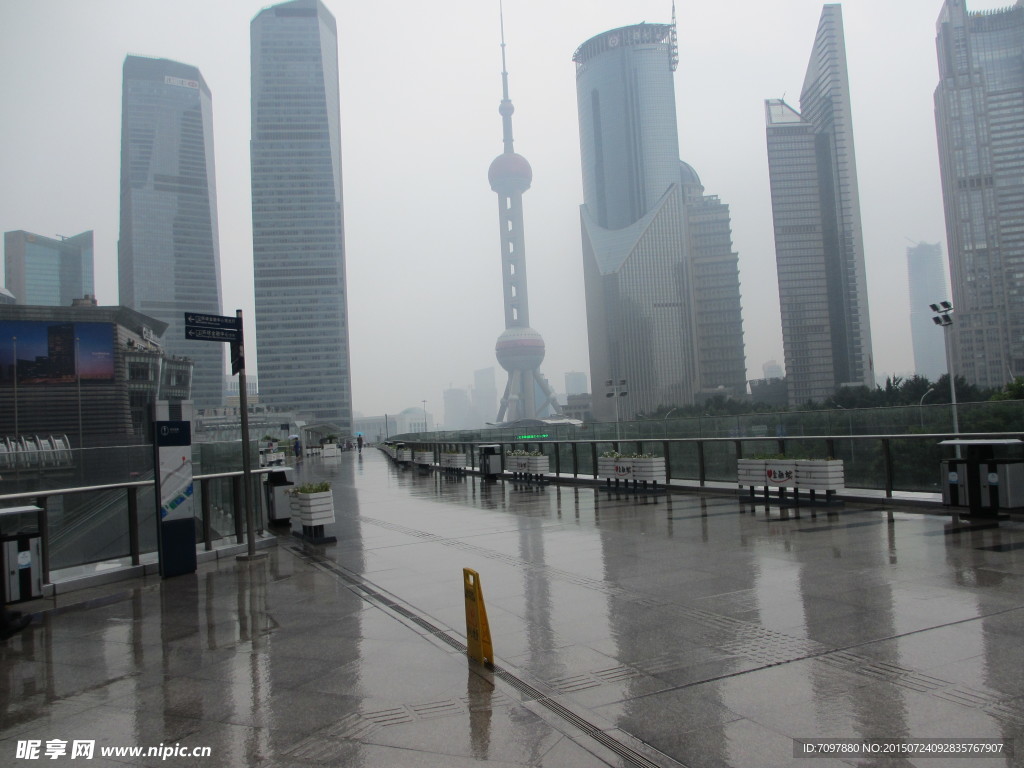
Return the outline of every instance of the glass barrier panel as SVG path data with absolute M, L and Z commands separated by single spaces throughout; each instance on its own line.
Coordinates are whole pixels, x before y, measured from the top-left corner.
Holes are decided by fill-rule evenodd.
M 669 465 L 671 478 L 676 480 L 699 481 L 698 441 L 674 441 L 669 444 L 668 466 Z
M 949 449 L 938 445 L 938 441 L 933 438 L 916 438 L 890 439 L 890 449 L 893 468 L 893 486 L 896 491 L 941 493 L 940 479 L 940 461 L 953 455 Z
M 736 482 L 737 472 L 736 457 L 734 443 L 729 441 L 704 442 L 705 471 L 707 480 L 715 482 Z

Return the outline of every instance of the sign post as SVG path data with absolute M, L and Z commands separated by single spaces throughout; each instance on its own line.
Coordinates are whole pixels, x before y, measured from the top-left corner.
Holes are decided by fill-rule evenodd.
M 245 372 L 244 349 L 243 313 L 239 308 L 235 317 L 194 313 L 185 313 L 185 339 L 225 342 L 230 344 L 232 374 L 239 375 L 239 385 L 242 445 L 243 481 L 243 502 L 245 509 L 247 536 L 247 553 L 237 557 L 243 560 L 254 560 L 265 555 L 257 555 L 255 548 L 255 517 L 251 499 L 251 458 L 248 421 L 247 389 Z
M 155 473 L 156 495 L 158 511 L 158 550 L 160 574 L 164 578 L 195 572 L 197 564 L 195 545 L 195 525 L 193 509 L 193 472 L 191 456 L 191 430 L 189 421 L 168 421 L 154 420 Z

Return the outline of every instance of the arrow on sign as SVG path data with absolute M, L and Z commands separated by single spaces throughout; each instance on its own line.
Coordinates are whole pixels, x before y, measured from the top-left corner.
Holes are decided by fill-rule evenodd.
M 238 342 L 238 332 L 236 328 L 226 329 L 186 326 L 185 333 L 186 339 L 203 340 L 226 342 Z

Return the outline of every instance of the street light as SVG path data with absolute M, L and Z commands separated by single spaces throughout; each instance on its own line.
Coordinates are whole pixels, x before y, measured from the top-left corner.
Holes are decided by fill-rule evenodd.
M 75 336 L 75 362 L 76 378 L 77 400 L 78 432 L 78 436 L 79 448 L 84 448 L 84 443 L 82 420 L 82 407 L 81 384 L 80 355 L 80 338 Z
M 623 397 L 627 395 L 626 384 L 626 379 L 620 379 L 617 385 L 612 379 L 607 379 L 606 385 L 609 389 L 605 396 L 609 398 Z M 619 411 L 618 400 L 615 398 L 616 439 L 617 443 L 620 439 L 620 427 L 619 422 L 620 418 Z
M 931 394 L 935 391 L 935 387 L 929 387 L 919 400 L 919 413 L 922 432 L 924 430 L 923 407 L 923 403 L 926 397 Z
M 953 324 L 952 314 L 954 306 L 948 301 L 941 301 L 937 304 L 930 304 L 931 311 L 937 313 L 932 319 L 934 323 L 943 328 L 947 367 L 947 372 L 949 377 L 953 427 L 954 434 L 958 436 L 959 430 L 955 384 L 955 376 L 950 345 L 950 330 Z M 956 445 L 956 457 L 961 458 L 960 447 Z

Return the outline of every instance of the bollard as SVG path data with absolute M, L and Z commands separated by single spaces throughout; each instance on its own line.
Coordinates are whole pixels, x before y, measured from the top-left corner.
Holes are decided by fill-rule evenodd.
M 463 568 L 468 651 L 468 655 L 477 661 L 489 664 L 493 666 L 494 662 L 492 644 L 479 574 L 471 569 Z

